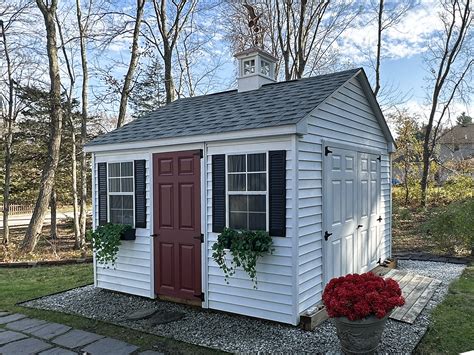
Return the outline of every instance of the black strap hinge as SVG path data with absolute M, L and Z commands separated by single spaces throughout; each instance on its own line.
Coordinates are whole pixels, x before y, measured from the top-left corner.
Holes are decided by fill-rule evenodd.
M 205 242 L 204 241 L 204 234 L 202 233 L 198 236 L 194 237 L 194 239 L 196 239 L 200 240 L 201 243 Z
M 328 231 L 325 231 L 324 238 L 327 242 L 328 238 L 333 234 L 328 232 Z
M 334 151 L 330 150 L 328 146 L 326 146 L 325 149 L 325 156 L 326 156 Z
M 195 153 L 195 155 L 199 155 L 202 160 L 203 156 L 203 150 L 201 149 Z

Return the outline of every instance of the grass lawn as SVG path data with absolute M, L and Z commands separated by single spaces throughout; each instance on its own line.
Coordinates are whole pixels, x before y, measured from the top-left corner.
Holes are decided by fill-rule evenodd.
M 154 349 L 158 351 L 176 353 L 188 353 L 199 354 L 216 353 L 211 349 L 200 347 L 170 339 L 144 333 L 102 322 L 78 316 L 70 315 L 58 312 L 31 309 L 17 306 L 16 303 L 57 292 L 92 283 L 93 279 L 93 270 L 91 264 L 31 268 L 25 269 L 0 269 L 0 310 L 23 313 L 31 317 L 35 317 L 49 321 L 62 323 L 80 329 L 119 339 L 140 346 L 141 350 Z
M 432 312 L 432 320 L 428 331 L 417 348 L 417 353 L 423 354 L 442 353 L 456 354 L 462 352 L 474 350 L 474 264 L 470 264 L 465 270 L 460 279 L 451 284 L 447 298 Z

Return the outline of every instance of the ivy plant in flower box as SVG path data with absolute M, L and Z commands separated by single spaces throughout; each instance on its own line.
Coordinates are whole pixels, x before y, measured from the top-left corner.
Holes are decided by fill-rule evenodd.
M 91 241 L 97 262 L 108 268 L 110 265 L 114 266 L 117 258 L 117 254 L 122 240 L 135 240 L 135 229 L 130 225 L 107 223 L 107 224 L 100 226 L 94 231 L 89 231 L 87 235 L 89 240 Z
M 229 285 L 228 278 L 234 275 L 237 267 L 242 267 L 254 283 L 254 288 L 257 288 L 257 274 L 256 267 L 258 259 L 264 255 L 273 253 L 273 243 L 272 239 L 267 232 L 261 231 L 239 230 L 224 228 L 223 232 L 218 235 L 217 241 L 212 248 L 213 252 L 212 256 L 214 260 L 223 271 L 225 276 L 225 280 Z M 232 256 L 229 264 L 227 261 L 226 256 L 229 251 Z
M 394 280 L 383 278 L 370 272 L 362 274 L 351 274 L 330 280 L 323 293 L 323 301 L 329 317 L 334 318 L 338 336 L 343 352 L 347 354 L 369 354 L 374 353 L 379 343 L 388 316 L 393 309 L 404 305 L 405 301 L 398 283 Z

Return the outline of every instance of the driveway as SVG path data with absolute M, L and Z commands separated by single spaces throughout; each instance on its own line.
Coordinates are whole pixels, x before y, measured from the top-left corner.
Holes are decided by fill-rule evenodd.
M 17 228 L 24 227 L 28 226 L 31 218 L 31 214 L 22 214 L 18 215 L 9 215 L 9 224 L 10 228 Z M 66 212 L 57 212 L 57 219 L 58 223 L 59 223 L 68 219 L 73 219 L 73 211 L 68 211 Z M 49 212 L 48 212 L 45 219 L 44 224 L 48 226 L 51 222 L 51 216 Z M 3 219 L 0 215 L 0 229 L 3 229 Z

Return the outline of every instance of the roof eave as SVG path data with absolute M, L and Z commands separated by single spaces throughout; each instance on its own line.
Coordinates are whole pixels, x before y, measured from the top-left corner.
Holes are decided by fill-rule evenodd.
M 143 141 L 137 141 L 121 143 L 116 143 L 85 145 L 83 150 L 87 153 L 91 153 L 140 149 L 196 143 L 241 139 L 266 137 L 299 134 L 303 134 L 307 133 L 305 120 L 294 124 L 241 130 L 230 132 L 206 134 L 202 135 L 195 135 L 179 137 L 174 137 Z
M 391 153 L 395 152 L 397 147 L 395 141 L 388 125 L 378 102 L 373 92 L 368 79 L 366 75 L 364 70 L 361 69 L 355 76 L 358 76 L 360 80 L 359 81 L 366 96 L 369 102 L 385 136 L 387 141 L 388 152 Z

